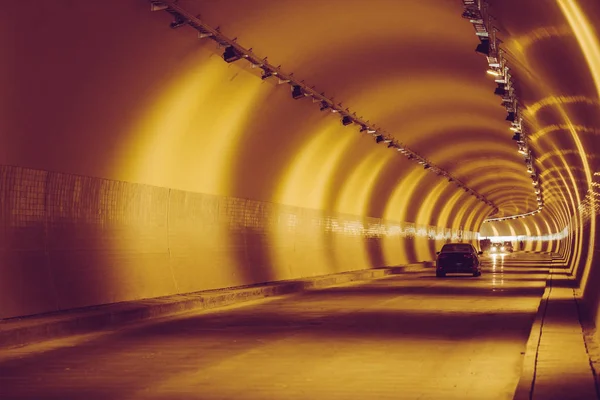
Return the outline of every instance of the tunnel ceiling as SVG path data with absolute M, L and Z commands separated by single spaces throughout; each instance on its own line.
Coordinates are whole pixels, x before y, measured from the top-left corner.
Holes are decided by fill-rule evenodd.
M 303 2 L 294 0 L 212 1 L 179 0 L 178 5 L 196 15 L 203 21 L 257 54 L 268 57 L 268 61 L 334 100 L 363 120 L 367 120 L 464 182 L 500 207 L 497 216 L 514 215 L 536 210 L 538 206 L 531 179 L 506 120 L 507 114 L 500 97 L 494 95 L 494 77 L 486 74 L 487 59 L 473 50 L 479 42 L 471 23 L 461 17 L 463 6 L 460 0 L 402 1 L 392 0 Z M 586 56 L 586 50 L 566 19 L 585 17 L 591 22 L 600 19 L 600 5 L 593 1 L 575 3 L 570 1 L 504 0 L 490 2 L 489 12 L 506 57 L 522 109 L 523 127 L 528 133 L 546 209 L 538 218 L 560 219 L 560 227 L 585 196 L 592 172 L 598 170 L 597 148 L 600 121 L 597 86 L 593 84 L 597 65 Z M 596 38 L 592 25 L 582 25 L 592 37 Z M 347 135 L 357 134 L 358 127 L 347 127 Z M 179 34 L 193 34 L 186 26 Z
M 479 42 L 472 23 L 463 17 L 464 6 L 462 0 L 330 0 L 326 1 L 270 0 L 180 0 L 173 4 L 233 40 L 327 98 L 347 114 L 368 124 L 427 160 L 433 167 L 427 170 L 394 147 L 389 148 L 355 123 L 343 126 L 339 114 L 323 111 L 310 98 L 292 99 L 290 86 L 272 78 L 261 80 L 261 70 L 244 59 L 226 64 L 222 47 L 186 24 L 171 30 L 174 15 L 165 10 L 150 12 L 150 0 L 109 0 L 102 2 L 56 0 L 45 2 L 10 2 L 0 15 L 1 41 L 11 63 L 0 63 L 0 76 L 6 92 L 0 114 L 0 161 L 5 164 L 112 179 L 222 196 L 249 199 L 331 212 L 458 229 L 479 230 L 484 219 L 526 213 L 539 208 L 535 191 L 499 96 L 485 56 L 474 51 Z M 489 0 L 489 11 L 511 73 L 545 205 L 542 212 L 515 222 L 549 233 L 563 229 L 587 197 L 598 172 L 600 53 L 595 21 L 600 20 L 600 4 L 595 0 Z M 457 180 L 497 206 L 498 210 L 457 186 Z M 25 15 L 31 23 L 25 30 L 18 16 Z

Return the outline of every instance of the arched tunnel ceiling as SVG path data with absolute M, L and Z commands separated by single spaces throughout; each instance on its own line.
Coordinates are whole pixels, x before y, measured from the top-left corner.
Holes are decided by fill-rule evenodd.
M 57 0 L 53 2 L 11 2 L 2 14 L 2 44 L 15 62 L 0 65 L 7 96 L 3 97 L 0 159 L 4 164 L 75 173 L 220 195 L 248 198 L 323 210 L 443 226 L 453 224 L 478 229 L 492 208 L 364 134 L 354 125 L 343 127 L 335 113 L 323 113 L 310 99 L 292 100 L 287 85 L 277 85 L 276 79 L 261 81 L 259 69 L 242 60 L 227 65 L 221 57 L 223 50 L 209 39 L 200 39 L 190 26 L 170 30 L 171 14 L 151 11 L 147 0 L 84 2 Z M 176 4 L 244 46 L 338 102 L 436 164 L 500 207 L 497 216 L 520 214 L 537 208 L 536 194 L 509 127 L 484 56 L 473 51 L 478 42 L 472 25 L 462 17 L 463 6 L 461 0 L 352 0 L 304 1 L 292 0 L 179 0 Z M 491 0 L 489 9 L 511 69 L 521 103 L 544 199 L 544 212 L 523 220 L 552 231 L 563 229 L 589 191 L 594 172 L 600 171 L 598 154 L 600 125 L 598 90 L 600 86 L 600 52 L 594 22 L 600 20 L 600 4 L 595 0 Z M 26 15 L 32 27 L 25 30 L 16 15 Z
M 463 181 L 500 207 L 499 216 L 519 214 L 537 209 L 537 203 L 531 180 L 515 144 L 498 97 L 493 95 L 494 81 L 485 73 L 486 59 L 473 51 L 478 41 L 470 24 L 461 18 L 462 2 L 451 0 L 427 1 L 334 1 L 305 3 L 292 0 L 279 1 L 276 6 L 269 0 L 205 2 L 182 0 L 178 3 L 209 24 L 258 54 L 266 56 L 271 64 L 281 64 L 284 71 L 291 72 L 366 119 L 376 123 L 396 138 Z M 544 218 L 562 215 L 564 221 L 584 197 L 588 187 L 590 171 L 597 171 L 598 125 L 598 95 L 589 62 L 564 12 L 573 3 L 589 21 L 599 20 L 600 5 L 593 1 L 548 1 L 542 6 L 538 0 L 492 1 L 489 9 L 499 33 L 525 113 L 525 125 L 531 135 L 533 151 L 548 209 Z M 591 169 L 584 162 L 591 162 Z

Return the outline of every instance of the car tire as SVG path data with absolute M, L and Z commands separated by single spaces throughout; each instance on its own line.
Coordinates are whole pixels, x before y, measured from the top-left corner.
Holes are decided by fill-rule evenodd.
M 436 277 L 440 278 L 441 277 L 445 277 L 445 273 L 440 272 L 436 272 Z
M 473 275 L 474 277 L 478 277 L 481 276 L 481 272 L 479 270 L 478 272 L 474 272 Z

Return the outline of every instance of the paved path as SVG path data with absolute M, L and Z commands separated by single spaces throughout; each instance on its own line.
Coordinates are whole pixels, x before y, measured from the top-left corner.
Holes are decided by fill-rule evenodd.
M 434 278 L 433 271 L 402 274 L 358 284 L 352 284 L 295 295 L 251 302 L 238 306 L 141 323 L 125 328 L 2 351 L 0 355 L 0 399 L 162 399 L 362 399 L 511 399 L 520 376 L 526 342 L 545 284 L 547 270 L 532 263 L 504 265 L 499 257 L 494 264 L 488 263 L 481 278 L 450 276 L 443 279 Z

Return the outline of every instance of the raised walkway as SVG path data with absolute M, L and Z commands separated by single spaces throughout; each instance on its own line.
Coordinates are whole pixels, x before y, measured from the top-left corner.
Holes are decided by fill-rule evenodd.
M 521 379 L 515 394 L 515 400 L 576 400 L 599 399 L 596 372 L 592 365 L 588 348 L 594 339 L 588 333 L 586 343 L 584 330 L 580 316 L 576 293 L 572 279 L 566 271 L 565 267 L 553 267 L 561 262 L 554 256 L 549 271 L 546 288 L 528 340 Z

